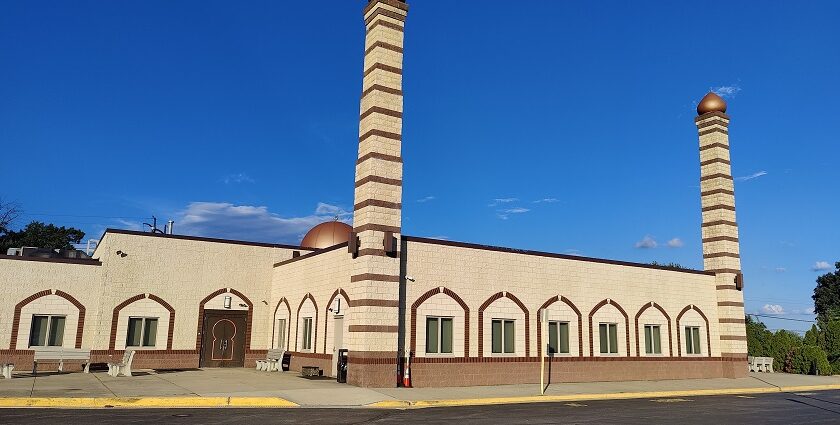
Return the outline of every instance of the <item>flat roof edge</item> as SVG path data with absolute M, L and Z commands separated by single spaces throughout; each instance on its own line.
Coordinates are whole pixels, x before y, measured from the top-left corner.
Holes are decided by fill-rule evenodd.
M 100 266 L 102 265 L 101 261 L 93 259 L 56 258 L 28 257 L 12 255 L 4 255 L 0 254 L 0 260 L 8 260 L 27 261 L 42 262 L 59 263 L 68 264 L 87 265 Z
M 572 255 L 520 249 L 452 241 L 412 236 L 402 235 L 402 239 L 410 242 L 414 242 L 482 250 L 527 255 L 587 262 L 653 269 L 705 275 L 714 276 L 715 272 L 690 269 L 686 269 L 623 261 Z
M 336 250 L 347 246 L 349 242 L 342 242 L 344 243 L 337 244 L 330 247 L 324 248 L 310 252 L 300 256 L 278 262 L 273 265 L 274 268 L 305 259 L 313 257 L 318 255 Z
M 104 232 L 103 237 L 109 233 L 139 236 L 155 237 L 184 240 L 241 245 L 262 247 L 292 249 L 295 250 L 312 251 L 312 249 L 293 245 L 246 241 L 216 238 L 193 236 L 173 234 L 163 234 L 129 230 L 108 228 Z

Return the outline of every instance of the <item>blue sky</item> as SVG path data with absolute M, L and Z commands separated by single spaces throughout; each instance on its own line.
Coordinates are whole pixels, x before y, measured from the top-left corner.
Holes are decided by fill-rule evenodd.
M 414 1 L 406 26 L 403 229 L 406 234 L 643 262 L 674 262 L 701 268 L 698 142 L 693 120 L 696 102 L 712 88 L 729 101 L 731 147 L 748 310 L 807 319 L 815 277 L 840 258 L 838 181 L 840 69 L 840 6 L 835 2 L 646 2 Z M 337 215 L 346 218 L 352 203 L 364 30 L 361 16 L 364 0 L 319 2 L 7 2 L 0 17 L 0 137 L 3 178 L 0 197 L 19 202 L 27 214 L 19 224 L 35 219 L 79 227 L 95 238 L 107 227 L 136 228 L 151 215 L 176 221 L 176 232 L 264 241 L 297 242 L 309 226 Z M 807 323 L 767 320 L 769 327 L 807 328 Z

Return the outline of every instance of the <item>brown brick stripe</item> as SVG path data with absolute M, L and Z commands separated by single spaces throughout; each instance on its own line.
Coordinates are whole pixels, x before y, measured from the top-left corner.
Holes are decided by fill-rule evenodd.
M 402 69 L 397 67 L 390 66 L 382 63 L 375 63 L 370 67 L 366 70 L 364 72 L 363 76 L 366 77 L 371 73 L 377 70 L 381 70 L 387 72 L 393 73 L 398 75 L 402 75 Z
M 716 285 L 716 290 L 737 290 L 737 286 L 735 285 Z
M 354 206 L 354 210 L 359 210 L 366 207 L 373 206 L 391 209 L 401 209 L 401 203 L 398 203 L 380 200 L 374 199 L 368 199 L 358 203 Z
M 731 164 L 730 160 L 729 160 L 722 158 L 715 158 L 704 161 L 703 161 L 699 164 L 702 166 L 710 165 L 716 163 L 720 163 L 729 165 Z
M 720 335 L 720 339 L 723 340 L 746 341 L 747 341 L 747 337 L 744 335 Z
M 708 271 L 718 274 L 721 273 L 726 273 L 737 274 L 741 272 L 740 270 L 736 269 L 721 268 L 719 269 L 714 269 Z
M 483 357 L 483 337 L 484 325 L 483 318 L 485 309 L 495 301 L 501 298 L 507 298 L 512 300 L 523 312 L 525 316 L 525 349 L 526 357 L 530 357 L 530 315 L 528 310 L 524 303 L 515 296 L 509 292 L 499 292 L 492 295 L 479 307 L 478 314 L 478 353 L 479 357 Z
M 359 249 L 357 257 L 370 256 L 375 256 L 386 257 L 390 255 L 383 249 L 367 248 L 363 249 Z M 395 257 L 399 256 L 399 251 L 393 256 Z
M 721 178 L 729 180 L 733 180 L 733 178 L 731 175 L 720 173 L 714 173 L 716 174 L 705 175 L 707 176 L 702 176 L 699 181 L 703 181 L 710 180 L 716 178 Z
M 363 91 L 361 97 L 363 98 L 369 94 L 374 91 L 379 91 L 393 95 L 402 96 L 403 94 L 402 90 L 393 88 L 378 84 L 373 84 L 367 89 Z
M 323 352 L 327 354 L 327 344 L 328 326 L 330 321 L 329 318 L 330 307 L 335 298 L 341 295 L 347 302 L 347 307 L 351 307 L 353 305 L 348 294 L 341 288 L 339 288 L 333 293 L 323 309 L 325 309 L 324 332 L 324 348 Z
M 711 144 L 700 146 L 700 151 L 702 151 L 714 148 L 722 148 L 728 150 L 729 150 L 729 146 L 728 145 L 724 143 L 717 142 Z
M 399 300 L 373 299 L 358 299 L 350 301 L 350 305 L 353 307 L 367 306 L 382 307 L 399 307 Z
M 376 231 L 385 232 L 400 233 L 400 227 L 396 226 L 392 226 L 382 225 L 369 223 L 367 224 L 361 225 L 354 228 L 354 232 L 359 233 L 366 231 Z
M 359 187 L 363 185 L 371 182 L 384 184 L 396 186 L 402 186 L 402 179 L 392 179 L 374 175 L 369 175 L 355 182 L 355 187 Z
M 727 120 L 729 120 L 730 117 L 724 113 L 717 111 L 713 111 L 706 113 L 697 117 L 695 117 L 695 122 L 698 123 L 702 121 L 706 120 L 712 117 L 718 117 L 723 118 Z
M 12 324 L 12 331 L 10 337 L 10 350 L 16 349 L 21 317 L 22 308 L 33 301 L 45 296 L 53 295 L 52 290 L 43 290 L 28 297 L 16 304 Z M 86 308 L 78 300 L 67 293 L 56 289 L 55 295 L 62 297 L 69 301 L 77 308 L 79 312 L 75 343 L 75 348 L 81 348 L 86 312 Z
M 730 205 L 722 204 L 718 204 L 716 205 L 708 206 L 702 208 L 702 212 L 705 212 L 715 210 L 726 210 L 735 211 L 735 207 Z
M 378 19 L 368 26 L 366 30 L 366 34 L 368 34 L 374 30 L 377 26 L 381 26 L 395 30 L 400 32 L 404 32 L 404 28 L 400 25 L 392 22 L 381 19 Z
M 681 350 L 681 331 L 680 320 L 684 314 L 691 310 L 698 312 L 705 322 L 706 328 L 707 350 L 707 357 L 711 357 L 711 339 L 709 323 L 707 316 L 695 305 L 688 305 L 679 313 L 676 319 L 677 331 L 677 336 L 678 356 L 682 357 Z
M 715 221 L 711 221 L 702 223 L 701 227 L 709 227 L 719 225 L 726 225 L 737 226 L 737 223 L 733 221 L 723 220 L 717 220 Z
M 728 134 L 728 130 L 724 128 L 714 127 L 715 128 L 710 128 L 706 130 L 703 130 L 699 131 L 699 135 L 702 136 L 707 134 L 716 133 Z
M 719 318 L 719 323 L 728 323 L 743 324 L 745 323 L 745 319 L 741 318 Z
M 375 42 L 365 51 L 365 55 L 369 54 L 372 51 L 376 48 L 381 48 L 399 53 L 403 53 L 403 48 L 380 40 Z
M 714 253 L 709 253 L 703 254 L 703 258 L 717 258 L 721 257 L 734 258 L 740 258 L 739 254 L 735 253 L 727 252 L 716 252 Z
M 377 136 L 398 141 L 402 140 L 401 139 L 401 135 L 398 133 L 392 133 L 381 130 L 376 129 L 372 129 L 367 132 L 359 137 L 359 142 L 362 143 L 368 138 L 373 136 Z
M 402 112 L 388 109 L 383 107 L 375 106 L 370 107 L 370 108 L 360 115 L 360 120 L 361 120 L 374 113 L 378 113 L 380 114 L 397 118 L 402 118 Z
M 653 307 L 660 311 L 664 316 L 668 324 L 668 338 L 669 356 L 673 356 L 673 341 L 671 319 L 665 310 L 659 305 L 654 302 L 646 304 L 638 311 L 634 318 L 635 325 L 636 353 L 636 357 L 640 356 L 640 351 L 639 318 L 648 308 Z
M 724 241 L 739 242 L 739 240 L 737 237 L 725 236 L 716 236 L 718 237 L 703 238 L 702 241 L 704 243 L 709 242 Z
M 410 332 L 410 349 L 412 353 L 416 352 L 417 330 L 417 310 L 425 301 L 437 294 L 443 294 L 448 296 L 460 305 L 464 313 L 464 357 L 469 357 L 470 327 L 470 310 L 468 306 L 460 296 L 456 293 L 447 288 L 442 288 L 438 287 L 430 290 L 423 294 L 415 300 L 411 307 Z
M 719 125 L 724 127 L 728 127 L 729 123 L 727 120 L 721 119 L 714 119 L 716 120 L 712 120 L 701 122 L 699 122 L 695 125 L 700 129 L 701 129 L 715 125 Z
M 537 311 L 537 340 L 538 354 L 542 344 L 541 321 L 539 317 L 540 311 L 544 310 L 557 301 L 562 301 L 572 309 L 576 314 L 578 318 L 578 339 L 579 351 L 578 356 L 584 356 L 583 347 L 582 314 L 580 310 L 576 306 L 576 305 L 567 298 L 563 296 L 555 296 L 548 299 Z
M 370 159 L 377 159 L 392 162 L 402 163 L 403 162 L 401 157 L 384 154 L 376 152 L 371 152 L 364 155 L 357 160 L 356 164 L 358 165 Z
M 599 309 L 608 304 L 614 306 L 625 318 L 626 357 L 631 355 L 629 335 L 630 337 L 630 332 L 629 326 L 630 324 L 629 317 L 625 310 L 617 303 L 611 299 L 604 299 L 593 307 L 588 316 L 589 326 L 589 345 L 590 355 L 594 355 L 594 339 L 593 316 Z
M 348 327 L 349 332 L 357 332 L 380 333 L 397 333 L 399 328 L 398 326 L 384 325 L 351 325 Z
M 723 189 L 715 189 L 713 190 L 712 190 L 701 192 L 701 196 L 705 196 L 717 194 L 721 194 L 734 195 L 734 191 L 733 190 Z
M 743 302 L 725 301 L 721 301 L 717 303 L 718 306 L 723 307 L 743 307 L 744 303 Z
M 385 8 L 377 7 L 365 20 L 365 24 L 368 25 L 378 17 L 381 15 L 389 18 L 403 22 L 405 21 L 406 17 L 405 15 L 401 14 Z
M 363 15 L 365 15 L 371 10 L 376 7 L 380 4 L 385 4 L 390 6 L 404 11 L 408 11 L 409 7 L 406 3 L 401 1 L 395 0 L 371 0 L 368 4 L 363 11 Z
M 299 350 L 298 349 L 298 341 L 299 339 L 297 333 L 299 329 L 300 310 L 307 299 L 311 300 L 313 304 L 315 312 L 315 316 L 313 326 L 313 333 L 312 348 L 314 353 L 316 351 L 317 343 L 317 336 L 318 314 L 318 307 L 317 303 L 311 293 L 307 293 L 302 299 L 297 309 L 296 314 L 296 328 L 295 347 L 295 351 Z
M 368 281 L 393 282 L 400 282 L 400 276 L 394 275 L 377 274 L 369 273 L 365 273 L 363 274 L 355 275 L 351 276 L 351 282 Z

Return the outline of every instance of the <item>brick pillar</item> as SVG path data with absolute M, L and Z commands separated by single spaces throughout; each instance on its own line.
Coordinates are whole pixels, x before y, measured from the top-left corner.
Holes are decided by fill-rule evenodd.
M 699 134 L 701 170 L 702 241 L 703 247 L 704 270 L 716 272 L 716 292 L 717 296 L 720 337 L 720 348 L 722 357 L 741 357 L 747 354 L 746 332 L 744 322 L 744 300 L 741 288 L 741 271 L 738 232 L 735 209 L 734 186 L 730 164 L 729 139 L 728 134 L 729 116 L 725 114 L 726 102 L 714 93 L 709 93 L 703 98 L 698 106 L 698 115 L 695 120 Z
M 355 177 L 354 232 L 359 239 L 358 255 L 354 260 L 348 293 L 352 302 L 349 314 L 348 363 L 348 382 L 355 385 L 373 387 L 392 387 L 396 385 L 396 371 L 398 339 L 400 263 L 397 253 L 385 253 L 384 237 L 390 233 L 398 241 L 401 227 L 402 173 L 401 145 L 403 100 L 402 89 L 403 29 L 408 7 L 404 2 L 395 0 L 371 0 L 364 10 L 366 30 L 363 85 L 360 111 L 359 146 Z

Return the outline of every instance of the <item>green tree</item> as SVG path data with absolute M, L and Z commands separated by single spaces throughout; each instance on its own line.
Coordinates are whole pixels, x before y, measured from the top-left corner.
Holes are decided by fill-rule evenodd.
M 748 353 L 750 356 L 765 357 L 771 356 L 770 346 L 773 333 L 769 331 L 764 323 L 754 319 L 748 315 L 745 319 L 746 330 L 748 346 Z
M 52 224 L 46 224 L 41 222 L 33 221 L 21 230 L 17 231 L 8 231 L 4 234 L 0 235 L 0 253 L 4 253 L 10 248 L 28 246 L 53 249 L 69 249 L 73 248 L 73 244 L 79 244 L 86 234 L 82 231 L 75 228 L 58 227 Z
M 782 329 L 773 334 L 770 340 L 769 355 L 775 359 L 775 364 L 783 365 L 787 365 L 786 359 L 788 359 L 789 355 L 802 347 L 802 337 L 795 333 Z M 787 372 L 797 373 L 795 366 L 793 370 L 784 370 Z
M 812 297 L 814 301 L 815 312 L 821 320 L 828 320 L 832 318 L 840 318 L 840 260 L 834 264 L 837 270 L 818 277 L 816 280 L 817 284 Z

